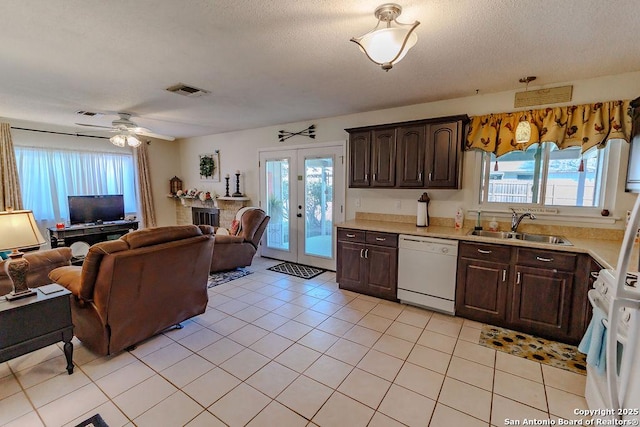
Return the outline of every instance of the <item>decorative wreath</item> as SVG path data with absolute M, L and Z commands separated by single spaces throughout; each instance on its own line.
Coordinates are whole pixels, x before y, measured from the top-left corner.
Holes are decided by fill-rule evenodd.
M 200 175 L 205 177 L 209 177 L 214 175 L 216 168 L 215 162 L 213 156 L 202 156 L 200 159 Z

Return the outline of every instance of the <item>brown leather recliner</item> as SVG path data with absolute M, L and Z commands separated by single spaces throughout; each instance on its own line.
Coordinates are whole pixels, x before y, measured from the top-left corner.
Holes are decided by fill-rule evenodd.
M 240 228 L 238 234 L 234 235 L 226 235 L 216 234 L 216 249 L 213 254 L 210 272 L 217 272 L 251 265 L 253 258 L 256 253 L 260 240 L 269 221 L 270 217 L 262 210 L 257 208 L 248 210 L 240 217 Z
M 52 270 L 59 267 L 72 265 L 70 261 L 72 256 L 70 247 L 61 247 L 59 248 L 29 252 L 25 253 L 24 257 L 29 263 L 29 270 L 27 276 L 27 284 L 30 288 L 34 288 L 52 283 L 48 276 Z M 13 289 L 13 284 L 3 268 L 6 261 L 0 261 L 0 296 L 10 293 Z
M 207 282 L 214 244 L 213 228 L 209 226 L 187 225 L 151 228 L 131 232 L 116 240 L 103 242 L 93 245 L 86 256 L 82 267 L 73 266 L 57 268 L 50 273 L 50 279 L 72 291 L 72 316 L 75 336 L 88 348 L 101 355 L 114 354 L 158 333 L 167 328 L 205 311 L 208 300 Z

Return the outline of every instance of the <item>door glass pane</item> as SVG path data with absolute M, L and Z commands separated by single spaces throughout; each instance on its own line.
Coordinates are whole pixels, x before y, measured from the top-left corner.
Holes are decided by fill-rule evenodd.
M 555 145 L 551 145 L 551 149 L 549 157 L 549 168 L 546 187 L 545 204 L 552 205 L 590 207 L 598 206 L 599 202 L 598 186 L 597 184 L 600 171 L 599 153 L 602 152 L 594 147 L 581 156 L 581 147 L 570 147 L 559 151 Z
M 267 214 L 271 217 L 267 227 L 267 247 L 289 251 L 289 175 L 290 177 L 289 159 L 279 159 L 277 160 L 267 160 L 265 164 L 266 178 L 265 176 L 267 202 Z
M 482 185 L 488 185 L 487 202 L 516 203 L 539 203 L 539 186 L 541 175 L 541 159 L 543 148 L 541 144 L 535 144 L 528 147 L 527 151 L 514 151 L 507 153 L 496 159 L 495 154 L 491 154 L 489 182 Z
M 305 240 L 304 244 L 305 254 L 330 258 L 332 254 L 333 210 L 333 176 L 334 168 L 332 156 L 322 158 L 311 158 L 305 159 Z

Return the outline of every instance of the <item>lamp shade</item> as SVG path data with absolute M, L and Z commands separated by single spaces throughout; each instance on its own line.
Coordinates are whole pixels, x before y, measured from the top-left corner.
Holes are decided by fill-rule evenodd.
M 124 135 L 119 134 L 110 138 L 110 142 L 115 145 L 119 147 L 124 147 L 126 142 L 126 136 Z
M 135 136 L 133 135 L 129 135 L 126 137 L 127 143 L 128 145 L 135 148 L 141 145 L 141 141 Z
M 32 211 L 28 210 L 19 210 L 15 211 L 0 212 L 0 250 L 8 250 L 45 244 L 45 240 L 38 228 L 34 217 Z
M 367 55 L 375 62 L 380 64 L 395 63 L 399 62 L 416 43 L 418 38 L 416 33 L 411 31 L 413 29 L 394 27 L 380 29 L 369 33 L 363 36 L 359 43 Z M 408 38 L 405 44 L 407 36 Z
M 521 144 L 525 144 L 529 142 L 531 138 L 532 128 L 531 130 L 531 125 L 529 121 L 523 120 L 525 121 L 520 121 L 516 129 L 515 133 L 515 137 L 516 143 Z

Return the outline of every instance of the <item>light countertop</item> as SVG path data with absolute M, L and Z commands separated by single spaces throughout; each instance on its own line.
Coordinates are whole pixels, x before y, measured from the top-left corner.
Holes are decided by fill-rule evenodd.
M 336 224 L 337 227 L 371 231 L 383 232 L 466 241 L 470 241 L 526 247 L 578 253 L 587 253 L 605 268 L 615 268 L 617 263 L 621 244 L 621 240 L 606 240 L 568 237 L 568 239 L 573 245 L 569 246 L 510 239 L 500 239 L 469 235 L 470 229 L 456 230 L 452 227 L 439 226 L 419 227 L 412 224 L 396 222 L 355 219 Z M 630 265 L 633 271 L 638 264 L 638 248 L 636 244 Z

